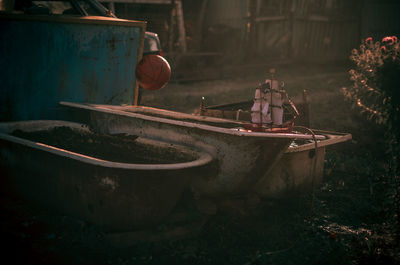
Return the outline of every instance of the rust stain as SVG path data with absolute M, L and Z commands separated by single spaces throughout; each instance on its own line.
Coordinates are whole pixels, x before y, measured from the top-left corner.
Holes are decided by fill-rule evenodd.
M 115 51 L 116 49 L 116 43 L 117 41 L 113 36 L 111 40 L 108 40 L 106 41 L 109 46 L 110 46 L 111 50 L 111 51 Z
M 116 44 L 119 42 L 124 42 L 127 40 L 121 39 L 115 39 L 115 37 L 113 37 L 109 40 L 106 40 L 106 42 L 110 47 L 111 51 L 115 51 L 116 49 Z

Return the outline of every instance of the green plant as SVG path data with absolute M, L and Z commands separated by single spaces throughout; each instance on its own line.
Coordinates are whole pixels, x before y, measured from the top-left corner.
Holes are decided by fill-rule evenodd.
M 362 112 L 367 113 L 369 118 L 373 119 L 379 124 L 392 125 L 393 118 L 397 118 L 399 109 L 400 63 L 400 44 L 396 36 L 382 38 L 382 42 L 373 42 L 371 37 L 367 38 L 364 43 L 361 44 L 359 49 L 353 49 L 350 57 L 356 68 L 349 70 L 350 78 L 353 83 L 352 88 L 343 88 L 344 95 L 356 104 Z
M 396 36 L 384 37 L 381 42 L 374 42 L 370 36 L 361 44 L 359 49 L 353 49 L 350 59 L 354 62 L 355 67 L 349 71 L 351 81 L 353 82 L 353 86 L 349 88 L 343 88 L 343 92 L 346 98 L 353 102 L 362 112 L 367 114 L 368 118 L 372 119 L 378 124 L 385 125 L 387 133 L 388 146 L 393 156 L 395 162 L 398 162 L 400 129 L 398 125 L 400 122 L 400 44 Z M 399 174 L 398 163 L 394 163 L 395 168 L 393 168 L 395 174 Z
M 400 238 L 400 156 L 400 127 L 398 126 L 400 119 L 400 44 L 396 36 L 384 37 L 381 42 L 374 42 L 370 36 L 360 45 L 359 49 L 353 49 L 350 59 L 354 64 L 354 68 L 349 71 L 350 77 L 353 84 L 351 88 L 343 88 L 343 92 L 346 98 L 352 102 L 361 112 L 367 114 L 368 118 L 373 120 L 378 124 L 384 126 L 386 133 L 384 136 L 387 144 L 388 155 L 392 158 L 388 162 L 388 170 L 387 174 L 389 186 L 388 189 L 388 204 L 391 204 L 393 222 L 399 240 Z

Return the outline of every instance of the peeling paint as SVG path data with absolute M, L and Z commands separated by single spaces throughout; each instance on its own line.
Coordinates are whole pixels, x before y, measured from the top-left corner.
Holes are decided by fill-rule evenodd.
M 98 25 L 96 20 L 91 21 L 86 19 L 84 23 L 78 23 L 83 19 L 77 18 L 71 18 L 67 21 L 61 21 L 54 23 L 51 18 L 39 22 L 29 16 L 26 20 L 6 19 L 0 21 L 1 39 L 7 41 L 0 41 L 0 50 L 7 51 L 0 61 L 0 67 L 3 71 L 2 90 L 6 92 L 5 96 L 0 98 L 0 120 L 20 120 L 43 119 L 60 119 L 59 115 L 62 111 L 59 107 L 59 101 L 119 104 L 132 104 L 134 99 L 135 69 L 139 51 L 141 28 L 133 22 L 131 26 L 114 25 L 112 20 L 108 24 Z M 25 49 L 28 42 L 30 49 Z
M 119 186 L 118 182 L 113 179 L 114 178 L 108 177 L 104 177 L 100 179 L 99 185 L 110 189 L 113 191 L 115 191 Z

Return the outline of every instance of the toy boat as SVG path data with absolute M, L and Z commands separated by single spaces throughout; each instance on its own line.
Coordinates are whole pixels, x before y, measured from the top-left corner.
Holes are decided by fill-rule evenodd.
M 325 139 L 315 140 L 295 140 L 289 145 L 280 159 L 265 174 L 255 186 L 255 192 L 262 197 L 271 198 L 275 198 L 284 196 L 290 193 L 297 193 L 303 191 L 308 191 L 319 184 L 323 178 L 323 172 L 326 148 L 332 145 L 348 141 L 352 138 L 351 134 L 347 133 L 308 129 L 309 123 L 308 111 L 309 107 L 305 92 L 303 93 L 303 102 L 295 105 L 299 111 L 299 115 L 296 119 L 296 124 L 306 127 L 298 129 L 305 129 L 316 134 L 325 136 Z M 251 109 L 255 101 L 252 100 L 205 107 L 203 102 L 198 110 L 201 115 L 218 118 L 250 124 L 249 122 L 252 118 L 252 113 Z

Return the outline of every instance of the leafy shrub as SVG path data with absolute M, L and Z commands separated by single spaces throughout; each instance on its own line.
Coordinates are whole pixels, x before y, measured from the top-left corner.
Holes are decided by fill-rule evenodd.
M 361 44 L 359 49 L 353 49 L 350 59 L 354 62 L 356 68 L 349 70 L 350 78 L 353 82 L 353 87 L 343 89 L 345 96 L 357 104 L 361 111 L 367 113 L 370 118 L 374 119 L 377 123 L 392 126 L 394 121 L 393 118 L 398 118 L 400 96 L 400 44 L 396 36 L 382 38 L 382 42 L 373 42 L 371 37 L 367 38 L 364 43 Z
M 354 64 L 354 69 L 349 70 L 350 78 L 353 83 L 352 87 L 348 88 L 343 88 L 343 92 L 346 98 L 350 100 L 361 112 L 367 114 L 367 117 L 373 120 L 378 124 L 384 126 L 386 133 L 385 138 L 387 145 L 387 149 L 392 158 L 387 164 L 389 169 L 387 175 L 389 181 L 388 194 L 386 203 L 390 205 L 391 218 L 397 237 L 397 243 L 400 238 L 400 154 L 400 63 L 400 44 L 396 36 L 384 37 L 381 41 L 374 42 L 370 36 L 360 45 L 359 49 L 353 49 L 350 58 Z
M 400 44 L 396 36 L 384 37 L 381 42 L 378 41 L 374 43 L 371 37 L 367 38 L 364 43 L 360 45 L 359 49 L 353 49 L 350 59 L 354 62 L 355 67 L 349 71 L 351 81 L 353 82 L 353 86 L 349 88 L 343 88 L 344 96 L 353 102 L 362 112 L 367 114 L 368 118 L 372 119 L 378 124 L 384 125 L 387 129 L 388 146 L 393 156 L 395 161 L 399 162 L 398 151 L 399 151 L 400 123 Z M 398 173 L 397 167 L 395 172 Z

